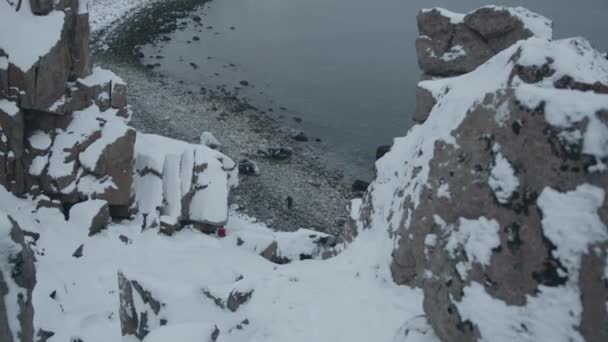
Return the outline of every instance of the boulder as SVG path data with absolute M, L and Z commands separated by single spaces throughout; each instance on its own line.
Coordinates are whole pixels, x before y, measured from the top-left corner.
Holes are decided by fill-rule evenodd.
M 430 90 L 437 101 L 426 121 L 412 129 L 406 137 L 397 139 L 389 154 L 377 162 L 378 176 L 359 205 L 355 206 L 354 224 L 359 229 L 388 230 L 395 240 L 391 269 L 395 283 L 423 288 L 425 317 L 440 341 L 580 340 L 601 341 L 608 339 L 605 328 L 608 318 L 604 301 L 590 298 L 608 298 L 608 289 L 603 284 L 608 250 L 608 168 L 608 126 L 602 117 L 608 108 L 608 96 L 602 92 L 608 81 L 608 62 L 583 39 L 559 40 L 531 39 L 514 44 L 465 76 L 424 81 L 421 85 Z
M 163 314 L 163 310 L 164 305 L 148 290 L 144 286 L 141 282 L 133 279 L 128 279 L 124 274 L 119 271 L 118 276 L 119 297 L 120 301 L 119 312 L 122 336 L 128 336 L 143 342 L 147 335 L 153 330 L 165 325 L 167 321 Z
M 35 330 L 34 323 L 33 291 L 36 284 L 35 255 L 26 241 L 24 232 L 16 221 L 4 213 L 0 213 L 0 248 L 3 252 L 0 256 L 0 337 L 2 341 L 13 342 L 21 341 L 26 342 L 33 342 Z
M 226 308 L 232 312 L 236 312 L 240 306 L 248 302 L 251 297 L 252 297 L 254 290 L 252 289 L 241 290 L 237 288 L 232 290 L 229 295 L 226 301 Z
M 210 132 L 205 131 L 201 134 L 200 139 L 200 144 L 208 147 L 214 150 L 221 150 L 222 146 L 218 139 Z
M 110 220 L 110 210 L 107 201 L 101 200 L 91 200 L 82 202 L 75 205 L 70 208 L 69 215 L 70 221 L 79 225 L 81 224 L 88 228 L 89 236 L 91 236 L 106 228 Z
M 516 42 L 534 36 L 550 40 L 552 32 L 552 24 L 550 20 L 525 9 L 493 6 L 487 6 L 478 9 L 466 15 L 460 14 L 437 8 L 421 11 L 417 17 L 418 28 L 421 36 L 416 40 L 416 47 L 420 68 L 427 74 L 437 76 L 451 76 L 470 72 L 488 60 L 497 53 L 507 48 Z
M 247 159 L 242 159 L 239 163 L 238 169 L 240 175 L 244 175 L 248 176 L 253 175 L 259 175 L 260 171 L 258 166 L 254 161 Z

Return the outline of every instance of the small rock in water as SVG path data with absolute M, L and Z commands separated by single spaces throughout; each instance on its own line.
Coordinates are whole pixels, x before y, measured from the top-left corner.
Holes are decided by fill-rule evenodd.
M 192 40 L 195 41 L 199 41 L 200 39 L 201 38 L 197 36 L 193 36 Z
M 378 147 L 376 151 L 376 160 L 380 159 L 381 158 L 387 153 L 390 151 L 391 147 L 390 145 L 382 145 Z
M 218 139 L 210 132 L 206 131 L 201 134 L 200 139 L 200 141 L 199 139 L 201 145 L 204 145 L 212 149 L 216 150 L 220 150 L 222 146 Z
M 199 22 L 199 24 L 202 20 L 203 19 L 199 16 L 197 15 L 193 15 L 195 16 L 192 16 L 192 20 L 196 22 Z
M 268 148 L 264 150 L 258 150 L 258 155 L 259 155 L 266 158 L 273 159 L 279 161 L 283 161 L 288 160 L 292 157 L 293 153 L 292 149 L 280 147 L 275 147 L 277 148 Z
M 190 66 L 192 66 L 195 70 L 198 69 L 198 65 L 196 63 L 192 62 L 190 62 Z
M 298 117 L 294 117 L 294 121 L 298 122 L 296 123 L 301 123 L 303 121 L 302 118 Z
M 309 140 L 305 133 L 301 132 L 292 138 L 294 139 L 294 140 L 302 142 L 307 142 Z
M 259 169 L 256 163 L 255 162 L 248 159 L 244 159 L 239 162 L 239 174 L 244 175 L 259 175 L 260 173 Z
M 355 180 L 353 184 L 352 185 L 352 191 L 355 192 L 365 192 L 369 186 L 370 184 L 371 183 L 361 180 Z
M 235 26 L 231 26 L 230 29 L 231 30 L 235 30 Z
M 242 86 L 248 86 L 249 84 L 249 82 L 245 80 L 243 80 L 238 83 Z
M 316 138 L 315 140 L 316 142 L 320 142 L 323 140 L 320 138 Z
M 206 28 L 210 30 L 211 29 L 213 29 L 213 26 L 207 26 Z

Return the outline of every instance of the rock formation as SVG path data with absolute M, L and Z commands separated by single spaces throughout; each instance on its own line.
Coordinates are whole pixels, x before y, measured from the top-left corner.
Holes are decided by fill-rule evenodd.
M 141 282 L 133 279 L 128 279 L 120 271 L 118 274 L 118 284 L 120 303 L 119 313 L 120 317 L 122 336 L 131 336 L 141 341 L 153 330 L 167 324 L 167 320 L 162 317 L 162 312 L 163 304 L 147 289 L 143 287 Z
M 521 25 L 506 17 L 507 13 L 522 13 L 519 9 L 498 9 L 494 7 L 479 10 L 466 16 L 447 15 L 441 10 L 424 11 L 419 18 L 422 34 L 433 37 L 442 30 L 454 30 L 453 44 L 459 41 L 458 32 L 474 30 L 486 39 L 489 52 L 471 58 L 471 63 L 455 62 L 453 68 L 437 66 L 420 56 L 422 69 L 450 75 L 471 71 L 457 77 L 432 79 L 420 83 L 435 101 L 425 122 L 413 128 L 406 137 L 397 139 L 390 152 L 377 162 L 378 177 L 362 201 L 354 202 L 355 224 L 361 229 L 385 229 L 396 239 L 391 268 L 395 283 L 423 288 L 425 317 L 440 341 L 604 341 L 608 339 L 607 287 L 608 223 L 608 168 L 608 62 L 583 39 L 551 40 L 535 37 L 515 43 L 520 34 L 509 34 L 502 38 L 486 31 L 490 27 L 520 27 L 508 32 L 521 32 Z M 529 27 L 545 27 L 546 19 L 527 16 Z M 417 45 L 430 44 L 435 40 L 423 37 Z M 432 19 L 435 23 L 431 32 L 426 24 Z M 411 330 L 406 328 L 400 338 L 407 337 Z
M 548 19 L 520 7 L 516 8 L 508 8 L 492 6 L 485 6 L 465 15 L 438 8 L 421 10 L 417 17 L 418 28 L 420 35 L 415 42 L 419 65 L 423 73 L 422 80 L 434 78 L 455 76 L 470 72 L 501 51 L 511 46 L 516 42 L 534 36 L 545 39 L 551 39 L 552 33 L 552 22 Z M 419 122 L 425 121 L 436 101 L 429 90 L 419 86 L 417 90 L 417 101 L 414 119 Z
M 4 213 L 0 213 L 0 340 L 8 342 L 33 342 L 35 330 L 34 323 L 34 308 L 32 304 L 32 295 L 36 282 L 35 259 L 34 254 L 25 239 L 24 233 L 18 223 Z

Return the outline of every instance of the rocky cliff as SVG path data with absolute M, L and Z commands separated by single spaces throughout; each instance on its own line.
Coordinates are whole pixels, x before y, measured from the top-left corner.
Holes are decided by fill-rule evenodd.
M 127 103 L 127 88 L 122 79 L 111 72 L 94 66 L 89 49 L 89 29 L 88 14 L 77 0 L 0 0 L 0 184 L 16 196 L 29 199 L 37 203 L 36 209 L 53 208 L 61 210 L 67 222 L 85 222 L 82 229 L 93 235 L 106 228 L 111 219 L 133 219 L 145 229 L 158 228 L 164 233 L 171 234 L 186 224 L 207 232 L 213 232 L 227 221 L 229 189 L 237 184 L 236 164 L 223 154 L 207 147 L 140 133 L 128 126 L 131 111 Z M 0 335 L 3 341 L 33 341 L 35 332 L 39 338 L 44 338 L 44 331 L 34 329 L 31 295 L 35 282 L 33 254 L 29 252 L 18 224 L 8 217 L 0 226 L 7 234 L 0 234 L 0 294 Z M 75 258 L 82 256 L 82 247 L 74 254 Z
M 522 9 L 486 7 L 463 16 L 439 9 L 421 11 L 418 18 L 421 37 L 416 41 L 420 64 L 426 76 L 420 84 L 419 101 L 427 112 L 405 137 L 396 139 L 391 151 L 377 162 L 378 175 L 362 202 L 354 202 L 354 223 L 359 230 L 385 229 L 395 240 L 391 269 L 395 283 L 423 289 L 426 320 L 440 341 L 605 341 L 608 337 L 608 318 L 606 302 L 608 295 L 608 200 L 605 193 L 608 188 L 608 61 L 583 38 L 551 41 L 546 19 Z M 396 341 L 412 341 L 421 331 L 430 334 L 413 320 L 397 336 Z

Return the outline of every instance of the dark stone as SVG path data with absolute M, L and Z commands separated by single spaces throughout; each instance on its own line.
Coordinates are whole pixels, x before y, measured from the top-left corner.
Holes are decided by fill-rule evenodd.
M 226 304 L 226 308 L 233 312 L 236 312 L 240 306 L 244 304 L 249 301 L 252 296 L 254 291 L 250 290 L 246 292 L 240 292 L 236 290 L 233 290 L 230 294 L 227 300 Z
M 266 158 L 272 159 L 278 161 L 284 161 L 288 160 L 292 157 L 293 153 L 293 151 L 289 148 L 277 147 L 275 148 L 268 148 L 265 150 L 258 150 L 258 155 L 259 155 Z
M 391 145 L 380 145 L 376 150 L 376 160 L 380 159 L 381 158 L 390 151 L 391 147 Z
M 363 192 L 367 191 L 368 186 L 369 188 L 370 183 L 362 180 L 355 180 L 352 185 L 352 187 L 351 187 L 353 192 Z
M 83 256 L 83 252 L 84 244 L 81 244 L 76 250 L 73 254 L 72 256 L 76 258 L 79 258 Z
M 253 175 L 258 175 L 259 173 L 259 169 L 256 163 L 252 161 L 247 159 L 244 159 L 240 161 L 238 166 L 240 175 L 248 175 L 246 176 Z
M 248 86 L 249 84 L 249 82 L 244 80 L 243 80 L 238 83 L 242 86 Z
M 295 140 L 301 142 L 307 142 L 309 140 L 305 133 L 301 132 L 299 133 L 292 138 Z

